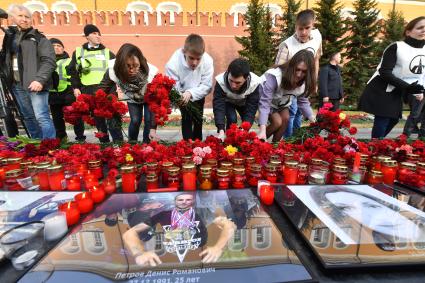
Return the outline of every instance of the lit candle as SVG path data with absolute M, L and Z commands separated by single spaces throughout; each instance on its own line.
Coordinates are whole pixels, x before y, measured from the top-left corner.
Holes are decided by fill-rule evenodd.
M 182 176 L 183 184 L 183 190 L 196 190 L 196 183 L 197 179 L 196 174 L 196 168 L 194 164 L 192 163 L 187 163 L 183 165 L 183 172 Z
M 136 178 L 136 174 L 134 166 L 131 165 L 121 166 L 122 186 L 122 192 L 127 193 L 132 193 L 136 191 L 136 184 L 137 186 Z
M 93 173 L 97 179 L 102 179 L 103 177 L 102 163 L 101 160 L 93 160 L 88 162 L 89 171 Z
M 54 191 L 64 190 L 66 187 L 66 182 L 63 167 L 60 165 L 56 165 L 48 168 L 48 178 L 50 189 Z
M 90 193 L 84 192 L 86 193 L 81 193 L 76 195 L 75 197 L 80 213 L 86 213 L 90 212 L 93 208 L 93 201 L 90 196 Z
M 61 211 L 57 211 L 57 212 L 52 213 L 44 217 L 42 220 L 45 224 L 44 229 L 44 237 L 46 241 L 54 241 L 61 238 L 61 237 L 65 235 L 68 230 L 66 215 L 65 213 Z
M 107 178 L 103 180 L 104 189 L 105 193 L 110 194 L 114 193 L 116 190 L 116 182 L 115 177 L 107 177 Z
M 67 225 L 70 226 L 71 226 L 77 223 L 80 217 L 80 212 L 78 209 L 78 205 L 74 202 L 72 201 L 59 205 L 59 210 L 65 213 L 66 215 Z
M 89 174 L 84 175 L 84 177 L 85 185 L 86 189 L 90 189 L 94 187 L 99 185 L 99 182 L 97 178 L 94 174 L 89 173 Z
M 269 185 L 262 185 L 260 188 L 260 199 L 262 203 L 266 205 L 270 205 L 273 203 L 274 199 L 274 192 L 273 188 Z
M 67 179 L 67 189 L 70 191 L 77 191 L 81 190 L 81 177 L 79 175 L 75 175 L 70 177 Z
M 99 186 L 93 186 L 93 187 L 91 190 L 90 188 L 91 198 L 94 202 L 95 203 L 99 203 L 103 201 L 105 197 L 105 191 Z
M 86 174 L 87 170 L 87 165 L 85 164 L 78 164 L 76 167 L 76 171 L 78 175 L 83 176 Z
M 37 166 L 38 174 L 37 172 L 39 184 L 41 190 L 49 190 L 50 188 L 47 169 L 50 167 L 50 164 L 42 164 Z

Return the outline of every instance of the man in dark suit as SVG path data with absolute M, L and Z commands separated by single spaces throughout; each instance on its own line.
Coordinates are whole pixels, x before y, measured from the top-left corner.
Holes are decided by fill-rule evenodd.
M 319 71 L 319 105 L 320 107 L 325 103 L 329 102 L 333 104 L 332 111 L 336 111 L 339 107 L 340 103 L 343 103 L 344 99 L 341 73 L 340 69 L 339 64 L 341 60 L 341 56 L 340 52 L 335 52 L 331 57 L 329 63 L 321 67 Z

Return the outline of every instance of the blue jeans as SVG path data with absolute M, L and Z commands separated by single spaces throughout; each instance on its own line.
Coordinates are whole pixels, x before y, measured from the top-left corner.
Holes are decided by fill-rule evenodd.
M 26 90 L 22 88 L 19 84 L 15 84 L 12 88 L 14 94 L 18 105 L 31 138 L 38 139 L 47 139 L 56 137 L 55 129 L 52 120 L 50 116 L 48 100 L 49 95 L 48 91 L 32 92 Z
M 372 131 L 372 138 L 382 138 L 386 137 L 397 123 L 398 123 L 399 119 L 397 118 L 391 118 L 379 116 L 375 116 Z
M 298 99 L 294 98 L 290 106 L 289 110 L 290 118 L 288 122 L 287 128 L 285 132 L 284 137 L 290 137 L 294 134 L 293 133 L 295 130 L 300 128 L 302 123 L 302 114 L 300 110 L 298 109 L 297 100 Z
M 129 111 L 130 117 L 130 122 L 128 130 L 128 137 L 129 141 L 138 141 L 139 130 L 142 122 L 143 116 L 144 111 L 144 118 L 143 141 L 145 143 L 150 143 L 149 135 L 151 123 L 151 113 L 147 104 L 127 103 Z
M 240 116 L 242 121 L 246 121 L 245 118 L 245 110 L 243 106 L 237 106 L 231 103 L 226 102 L 225 105 L 226 126 L 226 129 L 229 129 L 231 124 L 233 124 L 238 122 L 236 110 L 238 112 Z M 251 123 L 252 125 L 252 121 L 248 121 Z

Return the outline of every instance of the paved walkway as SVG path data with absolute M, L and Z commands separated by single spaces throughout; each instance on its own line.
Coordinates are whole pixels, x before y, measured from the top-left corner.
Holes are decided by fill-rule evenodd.
M 180 129 L 165 129 L 167 128 L 161 129 L 161 127 L 158 131 L 158 135 L 160 136 L 161 140 L 170 141 L 168 142 L 178 141 L 182 139 L 182 134 Z M 366 139 L 370 138 L 371 132 L 371 128 L 359 128 L 357 133 L 354 137 L 361 139 Z M 95 143 L 99 141 L 94 135 L 95 129 L 86 130 L 87 142 Z M 394 128 L 392 132 L 387 136 L 390 138 L 395 138 L 402 133 L 402 128 Z M 216 135 L 217 133 L 215 129 L 209 129 L 203 131 L 204 138 L 210 135 Z M 72 129 L 68 130 L 67 129 L 67 133 L 70 141 L 75 141 L 75 135 Z M 142 129 L 139 134 L 139 140 L 142 140 Z M 414 134 L 413 137 L 417 137 Z M 126 140 L 126 135 L 125 138 Z

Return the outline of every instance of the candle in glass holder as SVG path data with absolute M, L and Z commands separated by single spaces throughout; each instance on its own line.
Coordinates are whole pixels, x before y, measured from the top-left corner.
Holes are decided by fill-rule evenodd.
M 159 187 L 158 181 L 158 177 L 157 177 L 156 173 L 152 172 L 146 175 L 146 188 L 148 192 L 154 191 L 158 189 Z
M 6 171 L 12 170 L 21 169 L 21 165 L 20 164 L 23 160 L 23 158 L 21 157 L 16 157 L 12 158 L 8 158 L 7 161 L 7 167 Z
M 217 169 L 217 179 L 218 189 L 229 189 L 230 181 L 229 170 L 221 168 Z
M 75 170 L 78 175 L 83 176 L 87 173 L 87 164 L 83 163 L 81 163 L 76 166 Z
M 70 177 L 66 180 L 67 188 L 67 190 L 72 191 L 80 191 L 81 189 L 81 177 L 79 175 L 75 175 Z
M 54 241 L 59 239 L 65 235 L 67 233 L 68 229 L 67 221 L 65 213 L 61 211 L 57 211 L 50 214 L 44 217 L 42 220 L 45 224 L 44 229 L 44 239 L 47 241 Z
M 288 185 L 292 185 L 297 183 L 298 171 L 298 162 L 294 161 L 287 161 L 286 160 L 285 165 L 283 172 L 283 182 Z
M 150 162 L 146 163 L 147 173 L 147 174 L 152 173 L 156 174 L 157 176 L 160 170 L 159 169 L 158 162 L 154 161 L 155 162 Z
M 209 190 L 213 188 L 212 177 L 212 168 L 208 165 L 201 167 L 201 173 L 199 183 L 200 183 L 199 188 L 202 190 Z
M 171 188 L 180 188 L 180 168 L 175 166 L 173 166 L 168 169 L 168 184 L 167 186 Z
M 243 167 L 235 167 L 233 170 L 233 176 L 232 187 L 236 189 L 240 189 L 245 188 L 245 182 L 246 178 L 245 173 L 245 168 Z
M 39 181 L 40 190 L 49 190 L 50 188 L 50 186 L 48 176 L 48 171 L 47 171 L 50 166 L 50 164 L 38 164 L 37 167 L 38 183 Z
M 95 174 L 89 171 L 88 170 L 84 176 L 84 180 L 85 186 L 86 189 L 90 189 L 94 187 L 99 185 L 99 181 Z
M 196 173 L 196 168 L 194 163 L 187 163 L 183 165 L 183 171 L 182 176 L 183 186 L 183 190 L 196 190 L 196 178 L 197 180 Z
M 271 183 L 276 183 L 277 181 L 277 177 L 276 168 L 272 163 L 271 165 L 270 163 L 265 166 L 265 171 L 264 175 L 265 179 Z
M 251 164 L 250 167 L 250 171 L 248 179 L 248 184 L 252 187 L 257 187 L 258 183 L 258 182 L 261 178 L 261 169 L 262 169 L 260 164 Z
M 259 190 L 260 198 L 261 202 L 266 205 L 270 205 L 273 203 L 274 199 L 274 189 L 269 185 L 261 185 Z
M 115 177 L 108 177 L 103 180 L 103 182 L 104 190 L 106 194 L 111 194 L 115 192 L 116 190 L 116 181 Z
M 409 152 L 406 156 L 406 162 L 414 163 L 415 164 L 419 161 L 420 157 L 418 154 L 410 153 Z
M 50 189 L 54 191 L 64 190 L 66 187 L 66 183 L 64 171 L 62 166 L 60 165 L 55 165 L 48 168 L 48 178 Z
M 74 197 L 78 206 L 78 210 L 82 213 L 84 214 L 90 212 L 93 208 L 93 201 L 90 196 L 90 194 L 89 192 L 85 192 L 83 193 L 78 194 Z
M 28 169 L 32 164 L 33 166 L 33 162 L 32 161 L 24 160 L 26 161 L 22 161 L 20 164 L 20 169 L 22 169 L 26 175 L 28 173 Z
M 66 203 L 64 203 L 59 206 L 59 210 L 65 213 L 66 215 L 66 219 L 68 227 L 69 226 L 71 226 L 75 224 L 79 221 L 80 215 L 80 211 L 78 210 L 78 206 L 76 202 L 72 201 Z
M 233 173 L 233 163 L 228 161 L 222 161 L 220 164 L 220 168 L 223 169 L 224 169 L 228 170 L 229 174 L 229 177 L 232 177 Z
M 337 165 L 339 164 L 335 165 L 334 166 L 331 176 L 331 183 L 335 185 L 339 185 L 346 184 L 348 180 L 348 167 L 344 165 Z
M 184 164 L 192 162 L 192 155 L 184 155 L 186 156 L 182 156 L 181 159 L 181 164 L 184 165 Z
M 383 183 L 386 184 L 392 185 L 393 184 L 397 174 L 397 161 L 393 160 L 384 160 L 386 161 L 382 162 L 381 169 L 382 174 L 383 172 Z
M 302 185 L 307 184 L 308 180 L 308 168 L 307 164 L 301 164 L 303 163 L 299 164 L 298 163 L 298 168 L 297 183 L 298 185 Z
M 105 198 L 105 192 L 102 187 L 103 186 L 97 185 L 99 186 L 94 186 L 90 189 L 89 190 L 91 194 L 91 199 L 92 199 L 94 203 L 98 203 L 102 202 Z
M 137 185 L 136 175 L 135 168 L 133 165 L 126 165 L 121 167 L 122 185 L 122 192 L 127 193 L 132 193 L 136 191 Z
M 412 184 L 414 183 L 414 179 L 418 178 L 417 177 L 415 173 L 416 169 L 416 164 L 408 162 L 401 162 L 400 165 L 397 175 L 397 180 L 401 183 L 407 185 Z
M 6 190 L 11 191 L 20 191 L 24 190 L 24 189 L 18 181 L 18 179 L 20 179 L 24 177 L 24 174 L 22 170 L 20 169 L 13 169 L 15 170 L 10 170 L 6 172 L 5 186 Z
M 240 167 L 244 166 L 244 158 L 240 157 L 235 157 L 234 159 L 233 157 L 232 164 L 233 162 L 233 167 Z
M 97 179 L 101 179 L 103 178 L 103 174 L 102 161 L 100 160 L 91 160 L 93 161 L 88 161 L 88 167 L 90 172 L 94 174 L 94 175 Z
M 371 185 L 378 184 L 382 183 L 383 181 L 383 175 L 381 171 L 373 170 L 368 173 L 367 182 L 367 183 Z
M 416 171 L 417 175 L 423 183 L 424 181 L 425 183 L 425 162 L 419 162 L 417 163 L 417 167 Z
M 313 172 L 309 172 L 308 180 L 308 184 L 325 184 L 325 176 L 323 172 L 317 171 L 311 171 Z

